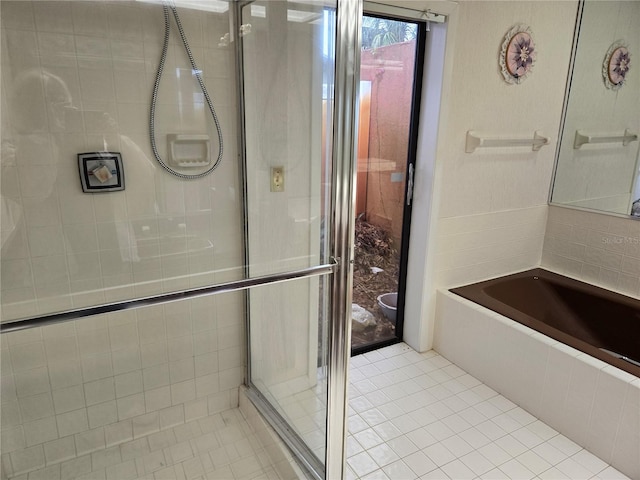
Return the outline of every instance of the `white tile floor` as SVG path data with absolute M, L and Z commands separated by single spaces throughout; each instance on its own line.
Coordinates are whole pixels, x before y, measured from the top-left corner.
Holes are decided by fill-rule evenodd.
M 433 351 L 419 354 L 403 343 L 351 358 L 349 433 L 347 439 L 347 479 L 383 479 L 398 480 L 421 479 L 597 479 L 610 480 L 627 478 L 615 469 L 554 430 Z M 11 480 L 170 480 L 280 480 L 263 447 L 239 410 L 230 410 L 17 477 Z M 317 405 L 319 395 L 315 391 L 301 396 L 296 394 L 295 401 L 305 403 L 294 423 L 299 427 L 304 418 L 314 419 L 301 434 L 315 440 L 319 429 Z
M 167 480 L 171 479 L 182 480 L 280 480 L 260 443 L 238 408 L 213 415 L 119 445 L 15 477 L 11 480 Z
M 401 343 L 352 358 L 350 373 L 350 409 L 347 451 L 348 479 L 419 479 L 623 479 L 627 477 L 433 351 L 420 354 Z

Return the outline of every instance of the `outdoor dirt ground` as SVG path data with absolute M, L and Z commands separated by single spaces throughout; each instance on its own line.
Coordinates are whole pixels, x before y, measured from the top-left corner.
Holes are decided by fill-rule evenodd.
M 399 255 L 388 233 L 380 227 L 358 220 L 356 224 L 355 241 L 355 255 L 353 289 L 353 301 L 373 314 L 376 319 L 376 325 L 360 331 L 352 330 L 352 348 L 394 337 L 395 325 L 385 318 L 377 302 L 377 297 L 382 294 L 397 291 L 399 264 Z M 384 270 L 377 273 L 372 272 L 371 267 L 376 267 Z

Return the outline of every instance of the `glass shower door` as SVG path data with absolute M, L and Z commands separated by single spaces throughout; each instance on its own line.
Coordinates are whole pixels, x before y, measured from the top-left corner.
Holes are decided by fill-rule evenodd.
M 283 1 L 257 1 L 244 6 L 241 15 L 242 73 L 244 92 L 247 263 L 250 277 L 301 269 L 329 263 L 328 228 L 330 224 L 332 103 L 331 98 L 334 66 L 335 8 L 327 9 L 320 3 L 306 4 Z M 327 277 L 312 277 L 251 290 L 248 295 L 249 367 L 248 382 L 255 400 L 264 405 L 263 412 L 292 431 L 289 442 L 313 471 L 324 471 L 327 425 L 327 379 L 328 297 L 330 286 Z
M 319 1 L 260 0 L 241 4 L 236 14 L 239 21 L 238 65 L 241 89 L 244 174 L 245 182 L 245 235 L 247 276 L 331 266 L 333 274 L 306 278 L 252 290 L 247 297 L 248 363 L 248 394 L 314 478 L 343 479 L 347 406 L 346 384 L 350 347 L 350 321 L 353 257 L 355 165 L 359 57 L 362 0 Z

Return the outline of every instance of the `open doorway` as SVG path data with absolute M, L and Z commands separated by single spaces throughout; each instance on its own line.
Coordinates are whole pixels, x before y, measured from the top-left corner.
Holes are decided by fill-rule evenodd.
M 411 200 L 416 157 L 416 147 L 425 42 L 425 24 L 419 21 L 394 18 L 365 12 L 363 18 L 360 87 L 360 111 L 358 148 L 354 271 L 353 288 L 352 354 L 358 354 L 395 343 L 402 339 L 406 275 L 411 213 Z

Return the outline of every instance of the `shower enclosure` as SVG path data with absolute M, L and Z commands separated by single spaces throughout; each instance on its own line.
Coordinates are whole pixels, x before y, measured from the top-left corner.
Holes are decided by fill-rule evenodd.
M 350 346 L 346 312 L 350 306 L 353 161 L 356 87 L 361 1 L 330 3 L 279 0 L 243 2 L 175 0 L 175 13 L 156 0 L 98 1 L 6 1 L 0 3 L 2 24 L 1 89 L 1 298 L 2 302 L 1 389 L 2 479 L 139 478 L 288 478 L 296 473 L 317 478 L 340 478 L 343 467 L 346 371 Z M 246 397 L 289 447 L 295 463 L 273 457 L 273 448 L 238 409 Z

